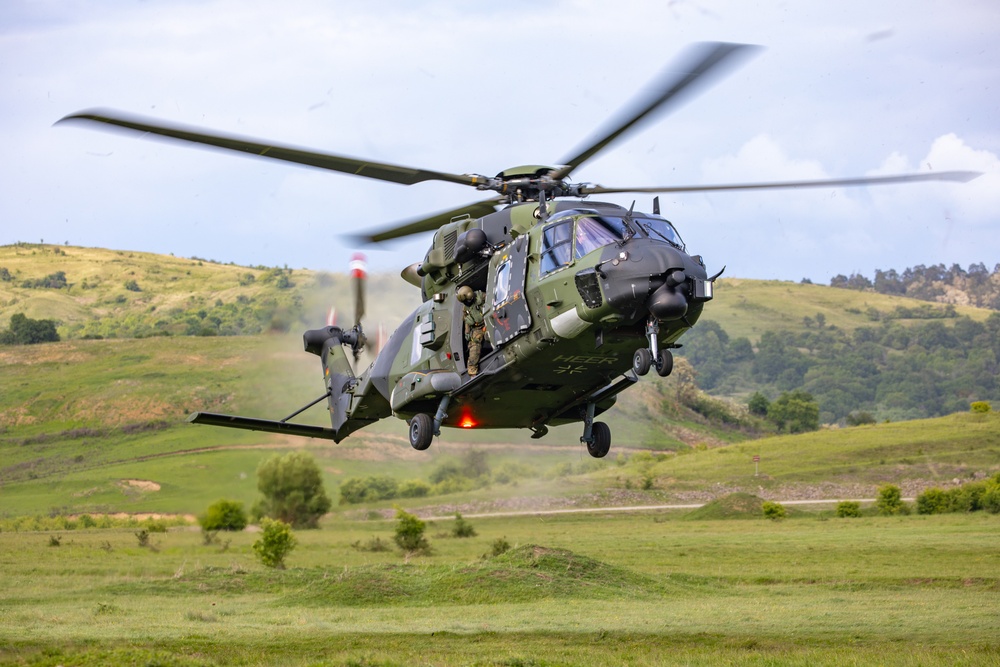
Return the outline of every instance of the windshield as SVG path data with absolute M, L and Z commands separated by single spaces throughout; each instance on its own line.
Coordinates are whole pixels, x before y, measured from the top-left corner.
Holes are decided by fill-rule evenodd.
M 576 242 L 575 255 L 577 259 L 581 258 L 592 251 L 623 239 L 626 233 L 626 228 L 622 219 L 613 217 L 593 216 L 595 217 L 585 217 L 578 219 L 576 229 Z
M 671 223 L 662 218 L 645 217 L 634 219 L 646 233 L 652 238 L 659 238 L 666 241 L 682 250 L 685 249 L 684 243 L 676 230 Z

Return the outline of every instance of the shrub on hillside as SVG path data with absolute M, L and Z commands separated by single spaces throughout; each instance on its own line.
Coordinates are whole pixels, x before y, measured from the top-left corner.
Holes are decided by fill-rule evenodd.
M 984 492 L 981 499 L 981 506 L 985 510 L 995 514 L 1000 513 L 1000 472 L 984 485 Z
M 836 508 L 836 516 L 842 518 L 857 518 L 862 516 L 860 503 L 853 501 L 841 501 Z
M 897 486 L 892 484 L 886 484 L 879 488 L 876 506 L 880 515 L 890 516 L 894 515 L 909 514 L 908 509 L 902 499 L 901 489 Z
M 780 430 L 792 433 L 798 433 L 817 430 L 819 426 L 819 405 L 815 399 L 810 393 L 799 390 L 783 393 L 767 408 L 767 416 Z
M 198 517 L 198 522 L 204 531 L 241 531 L 248 525 L 248 517 L 241 502 L 222 499 L 209 506 L 204 514 Z
M 403 481 L 399 486 L 398 495 L 403 498 L 412 498 L 425 497 L 430 494 L 431 486 L 427 482 L 417 479 Z
M 424 521 L 400 508 L 396 509 L 396 515 L 397 523 L 395 531 L 394 540 L 398 547 L 406 554 L 425 554 L 430 552 L 430 545 L 424 534 L 426 525 Z
M 477 533 L 473 526 L 466 520 L 462 516 L 459 512 L 456 512 L 455 517 L 455 522 L 451 531 L 453 537 L 460 538 L 475 537 Z
M 0 344 L 11 345 L 25 345 L 46 342 L 58 342 L 60 338 L 56 330 L 56 324 L 54 320 L 48 319 L 37 320 L 26 317 L 23 313 L 17 313 L 11 316 L 8 330 L 0 331 Z
M 762 505 L 762 510 L 765 517 L 774 521 L 780 520 L 786 518 L 787 514 L 786 508 L 779 503 L 771 501 L 765 501 Z
M 758 391 L 751 396 L 748 401 L 748 409 L 751 414 L 761 417 L 766 417 L 770 403 L 768 399 L 765 395 Z
M 991 411 L 991 404 L 987 401 L 978 401 L 971 403 L 970 408 L 971 412 L 976 413 L 987 413 Z
M 43 277 L 45 278 L 26 280 L 22 282 L 21 287 L 29 289 L 36 288 L 61 289 L 68 287 L 66 275 L 64 271 L 58 271 Z
M 877 423 L 876 418 L 870 413 L 866 411 L 856 411 L 849 413 L 845 419 L 845 423 L 849 426 L 871 425 Z
M 926 490 L 917 496 L 916 503 L 917 513 L 922 515 L 946 513 L 953 511 L 951 494 L 940 488 L 935 487 Z
M 264 566 L 280 569 L 285 569 L 284 561 L 287 556 L 297 545 L 297 541 L 292 532 L 291 527 L 283 521 L 264 518 L 261 523 L 261 537 L 253 543 L 252 547 L 258 559 Z
M 969 512 L 978 511 L 984 509 L 983 503 L 984 497 L 987 491 L 987 483 L 983 481 L 965 483 L 960 487 L 949 490 L 949 495 L 953 511 L 960 512 Z
M 398 483 L 394 478 L 387 476 L 370 476 L 365 478 L 352 478 L 345 481 L 340 488 L 340 504 L 356 504 L 396 498 L 399 490 Z

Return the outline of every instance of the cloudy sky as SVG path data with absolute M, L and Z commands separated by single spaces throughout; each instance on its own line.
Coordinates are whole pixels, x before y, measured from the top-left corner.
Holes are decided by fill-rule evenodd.
M 834 274 L 940 263 L 1000 263 L 1000 4 L 994 0 L 786 2 L 727 0 L 504 2 L 495 3 L 197 0 L 7 0 L 0 7 L 0 132 L 7 158 L 0 165 L 0 244 L 43 241 L 201 257 L 234 263 L 343 271 L 354 247 L 347 234 L 467 203 L 483 196 L 458 184 L 426 183 L 407 187 L 281 163 L 52 123 L 80 109 L 107 107 L 170 121 L 387 162 L 450 172 L 492 174 L 519 164 L 550 164 L 568 156 L 692 41 L 729 41 L 763 45 L 760 53 L 688 103 L 618 142 L 574 173 L 574 179 L 616 187 L 821 178 L 959 169 L 986 172 L 971 184 L 924 184 L 855 189 L 671 195 L 663 198 L 663 211 L 713 272 L 725 264 L 730 276 L 827 282 Z M 429 238 L 364 249 L 376 270 L 396 270 L 423 257 Z M 650 195 L 637 195 L 637 209 L 650 210 Z M 607 197 L 628 206 L 633 196 Z

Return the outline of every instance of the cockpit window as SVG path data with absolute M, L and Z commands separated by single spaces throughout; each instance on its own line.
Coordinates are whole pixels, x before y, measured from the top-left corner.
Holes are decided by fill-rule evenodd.
M 577 259 L 581 258 L 592 251 L 623 239 L 625 235 L 625 226 L 622 218 L 600 217 L 584 217 L 577 220 L 575 255 Z
M 686 249 L 685 248 L 683 241 L 671 223 L 662 218 L 646 217 L 634 219 L 650 238 L 658 238 L 666 241 L 682 250 Z
M 541 276 L 547 274 L 569 264 L 572 256 L 573 226 L 573 219 L 568 219 L 548 226 L 543 232 L 540 267 Z

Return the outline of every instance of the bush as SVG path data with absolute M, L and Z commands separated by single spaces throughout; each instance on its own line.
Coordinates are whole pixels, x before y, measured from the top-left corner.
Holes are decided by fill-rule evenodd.
M 258 559 L 264 566 L 280 569 L 285 569 L 284 561 L 287 555 L 295 548 L 297 541 L 294 536 L 290 525 L 280 520 L 272 520 L 265 517 L 261 523 L 261 537 L 253 543 L 252 547 Z
M 367 543 L 362 544 L 360 540 L 354 542 L 351 546 L 357 550 L 367 552 L 382 552 L 389 551 L 390 547 L 387 542 L 383 541 L 380 537 L 376 536 L 369 539 Z
M 890 516 L 894 515 L 907 514 L 908 512 L 905 504 L 902 500 L 901 490 L 898 486 L 891 484 L 886 484 L 879 488 L 876 506 L 880 515 Z
M 771 402 L 762 393 L 758 391 L 751 396 L 748 402 L 748 409 L 751 414 L 761 417 L 766 417 Z
M 397 508 L 396 513 L 397 525 L 395 531 L 394 541 L 404 553 L 409 554 L 429 553 L 430 547 L 424 533 L 426 526 L 424 521 L 400 508 Z
M 853 501 L 841 501 L 836 508 L 836 516 L 842 518 L 857 518 L 862 516 L 860 503 Z
M 275 455 L 265 461 L 258 469 L 258 488 L 264 497 L 254 507 L 254 516 L 274 518 L 289 524 L 295 528 L 317 528 L 319 519 L 330 509 L 332 504 L 324 489 L 321 472 L 312 456 L 303 452 L 294 452 L 285 456 Z
M 152 533 L 166 533 L 168 529 L 166 522 L 161 519 L 148 518 L 142 523 L 142 527 Z
M 500 555 L 510 550 L 511 546 L 504 536 L 500 538 L 496 538 L 492 543 L 491 548 L 491 555 L 495 557 Z
M 58 342 L 60 338 L 56 330 L 56 324 L 54 320 L 47 319 L 37 320 L 26 317 L 23 313 L 17 313 L 11 316 L 8 330 L 0 331 L 0 344 L 13 345 L 25 345 L 46 342 Z
M 983 502 L 987 487 L 987 482 L 970 482 L 948 491 L 950 502 L 954 512 L 967 512 L 978 511 L 984 509 Z
M 762 510 L 765 517 L 774 521 L 780 520 L 786 518 L 787 512 L 784 506 L 779 503 L 771 501 L 765 501 L 762 505 Z
M 398 496 L 398 483 L 394 478 L 386 476 L 370 476 L 365 478 L 352 478 L 345 481 L 340 488 L 340 504 L 355 504 L 385 500 L 390 500 Z
M 456 511 L 455 518 L 455 522 L 452 529 L 452 537 L 461 538 L 473 537 L 477 535 L 476 531 L 470 523 L 464 519 L 460 513 Z
M 203 531 L 217 531 L 221 530 L 232 531 L 241 531 L 247 526 L 248 519 L 242 503 L 235 501 L 221 499 L 208 507 L 204 515 L 198 517 L 198 521 Z
M 455 493 L 459 493 L 471 490 L 475 488 L 474 481 L 457 477 L 451 477 L 433 485 L 430 492 L 431 495 L 446 495 Z
M 852 426 L 869 425 L 877 423 L 877 421 L 873 415 L 866 411 L 855 411 L 850 413 L 846 416 L 845 421 L 848 426 Z
M 987 511 L 995 514 L 1000 513 L 1000 474 L 997 474 L 983 485 L 983 493 L 980 500 L 981 507 Z
M 775 424 L 779 430 L 795 433 L 819 430 L 819 405 L 813 396 L 808 392 L 798 390 L 783 393 L 767 408 L 767 418 Z
M 428 483 L 422 480 L 417 479 L 405 481 L 399 485 L 398 496 L 404 498 L 412 498 L 425 497 L 430 493 L 431 487 Z
M 986 401 L 978 401 L 971 403 L 970 408 L 971 412 L 976 413 L 987 413 L 991 411 L 991 404 Z
M 917 496 L 916 503 L 917 513 L 924 515 L 946 513 L 952 511 L 952 498 L 949 493 L 937 487 L 926 490 Z

